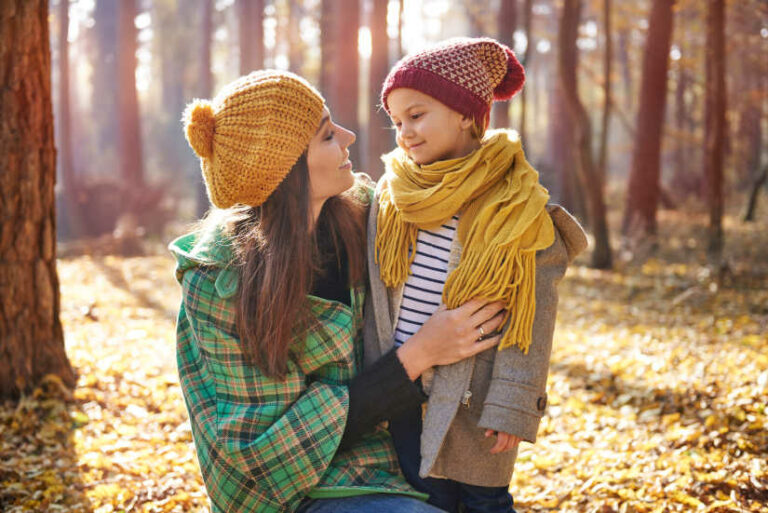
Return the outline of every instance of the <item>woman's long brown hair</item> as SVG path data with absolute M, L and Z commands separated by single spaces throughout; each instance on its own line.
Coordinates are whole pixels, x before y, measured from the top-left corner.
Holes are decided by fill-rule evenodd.
M 236 261 L 240 277 L 237 300 L 236 319 L 241 345 L 248 361 L 261 369 L 266 375 L 282 379 L 286 373 L 290 347 L 294 340 L 303 342 L 308 326 L 307 296 L 312 289 L 313 275 L 320 260 L 316 234 L 320 231 L 329 234 L 331 245 L 339 256 L 342 246 L 346 252 L 349 265 L 349 283 L 353 285 L 363 281 L 365 262 L 365 206 L 352 190 L 326 200 L 315 227 L 310 227 L 311 214 L 309 180 L 306 155 L 303 155 L 284 180 L 263 205 L 256 207 L 242 207 L 231 215 Z

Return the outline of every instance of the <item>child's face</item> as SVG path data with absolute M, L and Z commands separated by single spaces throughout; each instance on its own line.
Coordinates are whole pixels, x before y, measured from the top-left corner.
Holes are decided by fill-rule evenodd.
M 396 142 L 415 163 L 422 165 L 432 163 L 436 161 L 462 157 L 474 149 L 476 145 L 471 133 L 472 120 L 453 110 L 430 96 L 413 89 L 399 88 L 390 92 L 387 100 L 390 117 L 396 130 Z

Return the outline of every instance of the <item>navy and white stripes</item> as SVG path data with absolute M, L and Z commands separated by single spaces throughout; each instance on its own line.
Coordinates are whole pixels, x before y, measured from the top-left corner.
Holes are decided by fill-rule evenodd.
M 447 271 L 451 246 L 455 237 L 459 217 L 455 216 L 441 227 L 435 230 L 419 230 L 416 247 L 416 254 L 410 269 L 411 273 L 408 277 L 404 286 L 404 293 L 395 332 L 395 345 L 399 346 L 415 333 L 437 309 L 441 303 L 442 292 L 447 276 Z

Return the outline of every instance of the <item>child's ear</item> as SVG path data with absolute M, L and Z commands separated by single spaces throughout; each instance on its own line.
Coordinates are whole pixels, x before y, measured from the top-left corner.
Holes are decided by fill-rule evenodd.
M 468 116 L 464 115 L 462 118 L 460 122 L 460 126 L 462 130 L 468 130 L 472 127 L 474 122 L 472 118 Z

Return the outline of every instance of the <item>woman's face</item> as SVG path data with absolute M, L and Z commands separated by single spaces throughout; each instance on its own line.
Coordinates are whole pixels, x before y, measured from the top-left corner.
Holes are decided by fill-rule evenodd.
M 329 111 L 326 106 L 319 128 L 309 144 L 307 155 L 307 160 L 310 182 L 310 197 L 313 204 L 322 206 L 325 200 L 341 193 L 350 188 L 354 182 L 348 148 L 355 140 L 355 134 L 332 121 Z

